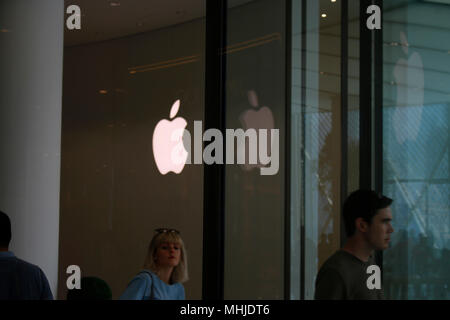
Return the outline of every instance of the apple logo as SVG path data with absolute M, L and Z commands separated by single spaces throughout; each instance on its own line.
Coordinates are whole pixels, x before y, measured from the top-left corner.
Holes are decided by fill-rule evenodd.
M 415 141 L 419 132 L 421 122 L 424 99 L 424 70 L 421 55 L 417 52 L 413 52 L 407 60 L 403 58 L 398 59 L 393 72 L 397 91 L 396 106 L 393 117 L 394 130 L 397 141 L 401 144 L 408 140 Z M 400 34 L 401 47 L 404 54 L 408 57 L 409 49 L 409 45 L 405 34 L 402 30 Z
M 153 153 L 157 167 L 160 173 L 164 175 L 171 171 L 177 174 L 181 173 L 185 165 L 188 155 L 188 153 L 184 147 L 183 140 L 183 134 L 187 123 L 185 119 L 181 117 L 174 118 L 178 112 L 180 105 L 180 100 L 176 100 L 173 104 L 170 111 L 170 117 L 171 121 L 164 119 L 159 121 L 154 130 L 152 141 Z
M 248 101 L 252 108 L 247 110 L 241 114 L 240 118 L 239 118 L 245 132 L 248 128 L 252 128 L 258 131 L 260 129 L 267 129 L 267 139 L 268 145 L 266 150 L 268 154 L 271 154 L 271 129 L 274 129 L 274 118 L 271 110 L 266 106 L 264 106 L 258 109 L 259 105 L 257 93 L 253 90 L 249 90 L 247 94 Z M 246 142 L 244 148 L 245 146 L 245 151 L 246 163 L 240 166 L 244 169 L 248 171 L 254 168 L 260 168 L 266 166 L 259 162 L 259 158 L 257 164 L 249 164 L 249 151 L 248 142 Z

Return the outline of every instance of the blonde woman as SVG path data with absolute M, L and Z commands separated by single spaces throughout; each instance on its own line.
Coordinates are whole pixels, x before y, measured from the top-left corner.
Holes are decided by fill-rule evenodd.
M 151 241 L 142 271 L 132 279 L 125 291 L 120 298 L 122 300 L 185 300 L 185 292 L 182 283 L 188 280 L 187 262 L 187 258 L 184 244 L 180 236 L 180 232 L 174 229 L 161 228 L 154 230 L 157 232 Z

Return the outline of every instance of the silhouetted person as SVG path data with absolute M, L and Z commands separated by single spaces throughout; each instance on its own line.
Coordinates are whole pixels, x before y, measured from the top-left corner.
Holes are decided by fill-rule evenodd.
M 366 272 L 369 266 L 374 265 L 373 258 L 374 251 L 388 248 L 391 234 L 394 230 L 391 225 L 392 215 L 389 206 L 393 203 L 391 199 L 368 190 L 359 190 L 352 193 L 346 200 L 343 207 L 343 216 L 348 240 L 343 248 L 332 255 L 322 266 L 318 274 L 316 281 L 315 299 L 338 300 L 375 300 L 384 298 L 382 288 L 368 288 L 367 281 L 370 275 Z
M 80 283 L 82 289 L 72 289 L 68 291 L 67 296 L 67 300 L 112 300 L 112 293 L 110 288 L 108 284 L 103 280 L 97 277 L 82 277 Z
M 8 251 L 11 238 L 11 223 L 9 217 L 4 213 L 0 211 L 0 300 L 53 300 L 53 296 L 50 289 L 48 281 L 44 273 L 39 267 L 19 259 L 10 251 Z

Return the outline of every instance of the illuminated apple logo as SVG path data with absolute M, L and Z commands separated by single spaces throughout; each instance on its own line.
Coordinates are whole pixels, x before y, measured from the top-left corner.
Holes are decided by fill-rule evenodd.
M 180 100 L 178 100 L 171 106 L 170 117 L 171 121 L 164 119 L 159 121 L 154 130 L 152 142 L 153 153 L 157 167 L 160 173 L 164 175 L 171 171 L 177 174 L 181 173 L 185 165 L 188 155 L 188 153 L 184 147 L 183 140 L 183 134 L 187 123 L 185 119 L 181 117 L 174 118 L 178 112 L 180 105 Z
M 240 121 L 242 125 L 244 130 L 252 128 L 258 131 L 260 129 L 268 129 L 267 139 L 268 143 L 267 150 L 269 155 L 271 152 L 271 129 L 274 129 L 274 118 L 271 110 L 266 106 L 259 108 L 259 105 L 257 93 L 253 90 L 249 90 L 247 94 L 249 104 L 253 107 L 245 111 L 240 117 Z M 248 161 L 249 148 L 246 142 L 245 149 L 246 159 L 246 163 L 242 165 L 242 168 L 246 170 L 250 170 L 254 168 L 259 168 L 264 167 L 258 160 L 258 164 L 249 164 Z

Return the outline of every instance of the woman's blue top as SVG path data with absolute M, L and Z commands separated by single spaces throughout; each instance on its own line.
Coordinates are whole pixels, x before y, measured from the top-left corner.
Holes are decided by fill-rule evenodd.
M 156 274 L 149 270 L 143 270 L 132 279 L 125 291 L 119 298 L 121 300 L 185 300 L 185 293 L 183 285 L 180 283 L 175 283 L 171 285 L 167 284 L 159 278 Z

